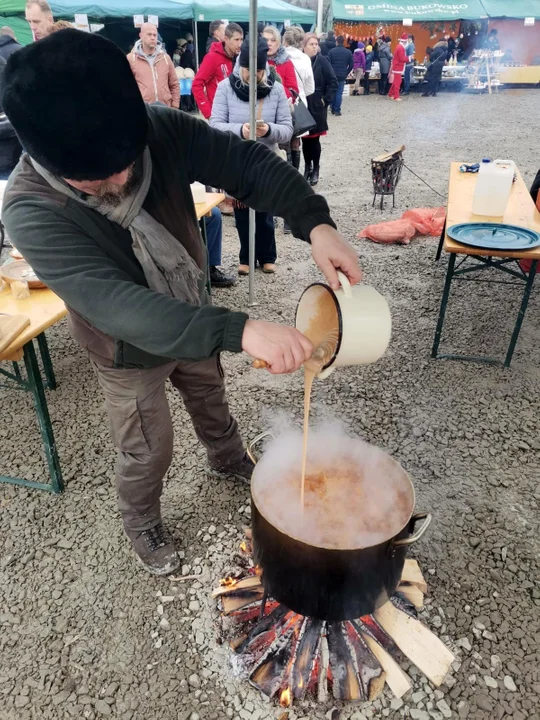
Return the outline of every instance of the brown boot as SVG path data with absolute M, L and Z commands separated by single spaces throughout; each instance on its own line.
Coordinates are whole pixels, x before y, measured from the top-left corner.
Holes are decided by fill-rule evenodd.
M 178 569 L 181 561 L 177 553 L 171 536 L 160 521 L 156 526 L 140 532 L 136 531 L 125 530 L 126 534 L 131 541 L 132 547 L 136 554 L 141 565 L 149 572 L 156 575 L 169 575 Z
M 226 464 L 211 466 L 208 471 L 210 476 L 220 479 L 224 479 L 235 478 L 250 483 L 254 467 L 254 465 L 250 458 L 246 454 L 239 462 L 231 464 Z

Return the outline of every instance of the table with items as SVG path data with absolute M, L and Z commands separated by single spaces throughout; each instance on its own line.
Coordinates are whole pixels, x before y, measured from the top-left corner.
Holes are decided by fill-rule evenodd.
M 452 162 L 451 167 L 446 221 L 442 232 L 436 258 L 440 258 L 442 250 L 449 253 L 449 261 L 432 351 L 432 358 L 460 359 L 501 365 L 501 360 L 485 357 L 438 353 L 451 286 L 453 279 L 503 284 L 523 287 L 523 294 L 518 315 L 503 364 L 509 368 L 519 335 L 533 285 L 540 254 L 540 245 L 533 246 L 529 249 L 511 250 L 504 249 L 504 243 L 497 249 L 486 249 L 457 242 L 449 236 L 448 230 L 461 223 L 490 223 L 515 226 L 540 234 L 540 214 L 533 201 L 523 179 L 518 170 L 504 216 L 500 217 L 486 217 L 473 214 L 472 209 L 474 192 L 478 175 L 460 172 L 461 162 Z M 486 270 L 493 270 L 505 275 L 504 279 L 485 279 L 477 275 Z

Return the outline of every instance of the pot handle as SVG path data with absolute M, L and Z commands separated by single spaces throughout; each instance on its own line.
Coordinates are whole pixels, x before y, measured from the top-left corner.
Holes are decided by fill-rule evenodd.
M 394 541 L 392 547 L 394 548 L 408 546 L 417 542 L 424 534 L 428 528 L 432 520 L 432 515 L 429 513 L 416 513 L 411 519 L 413 524 L 422 519 L 426 519 L 421 527 L 412 536 Z
M 350 300 L 353 296 L 351 285 L 347 277 L 342 272 L 338 270 L 337 273 L 339 281 L 343 290 L 344 296 Z
M 264 431 L 254 438 L 247 446 L 246 451 L 251 461 L 255 464 L 257 464 L 258 460 L 254 453 L 254 449 L 256 445 L 260 443 L 263 439 L 269 436 L 273 438 L 275 437 L 271 431 Z

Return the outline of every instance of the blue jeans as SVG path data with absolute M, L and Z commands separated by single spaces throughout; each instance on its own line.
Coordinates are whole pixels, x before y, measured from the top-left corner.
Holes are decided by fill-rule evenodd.
M 335 97 L 331 105 L 331 108 L 334 113 L 340 113 L 341 111 L 342 100 L 343 92 L 345 84 L 345 80 L 338 80 L 338 86 Z
M 212 267 L 217 267 L 221 265 L 222 239 L 222 218 L 220 210 L 216 207 L 211 210 L 211 217 L 206 217 L 205 220 L 207 237 L 209 264 Z
M 410 91 L 411 79 L 413 65 L 408 63 L 405 67 L 403 85 L 403 92 L 407 93 Z

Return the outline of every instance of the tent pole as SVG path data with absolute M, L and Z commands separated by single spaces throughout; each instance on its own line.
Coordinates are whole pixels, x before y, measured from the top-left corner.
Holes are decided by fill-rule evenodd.
M 324 0 L 318 0 L 317 9 L 316 29 L 315 31 L 319 36 L 323 31 L 323 10 Z
M 193 34 L 194 42 L 195 58 L 196 70 L 200 69 L 199 68 L 199 52 L 198 35 L 198 31 L 197 22 L 195 18 L 193 18 Z
M 258 41 L 257 24 L 257 0 L 250 0 L 249 15 L 249 104 L 250 140 L 256 140 L 256 99 L 257 81 L 256 77 L 257 65 L 257 45 Z M 255 238 L 256 226 L 255 209 L 249 208 L 249 305 L 252 306 L 256 304 L 255 299 Z

